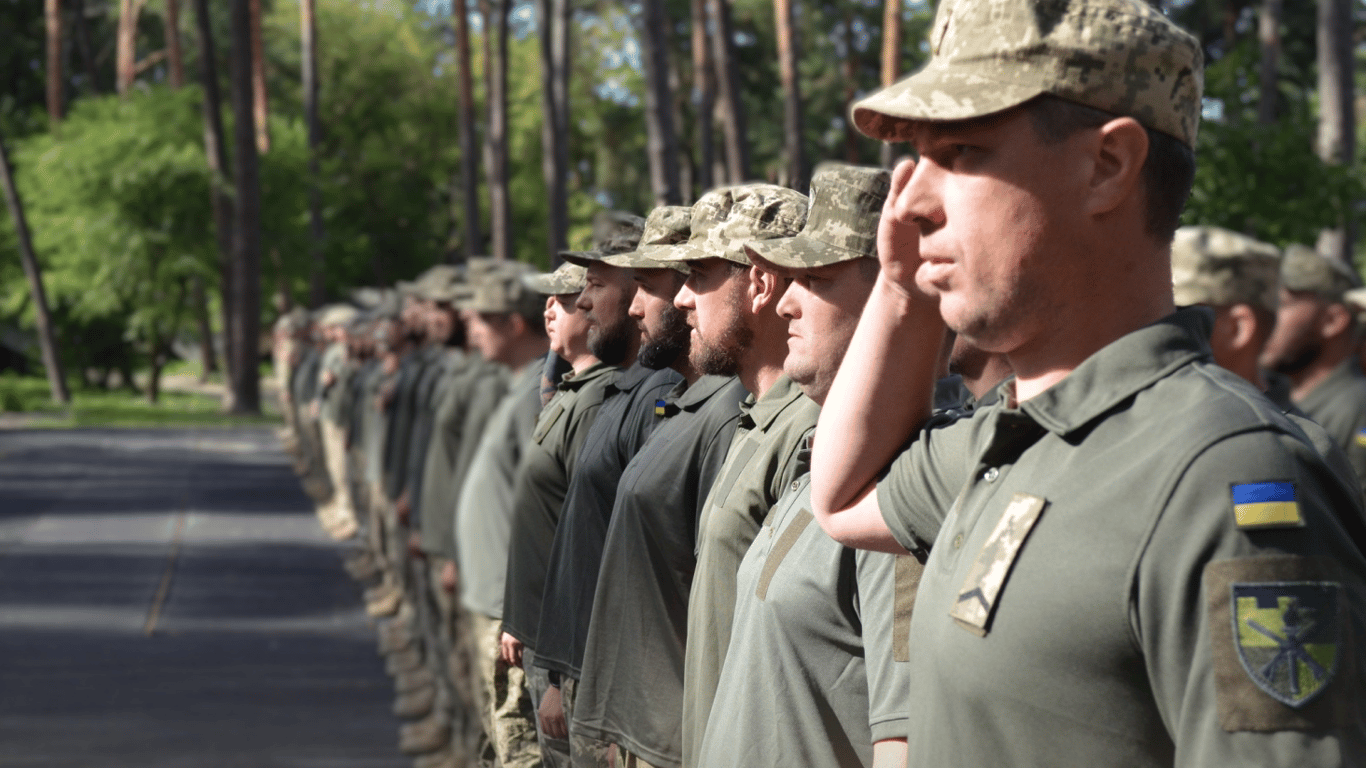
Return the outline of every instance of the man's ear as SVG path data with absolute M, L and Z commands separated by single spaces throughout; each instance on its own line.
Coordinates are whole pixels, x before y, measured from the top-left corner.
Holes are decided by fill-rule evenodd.
M 1144 127 L 1131 117 L 1120 117 L 1106 123 L 1098 129 L 1088 147 L 1095 154 L 1086 212 L 1093 216 L 1108 213 L 1116 209 L 1136 193 L 1141 193 L 1141 171 L 1146 161 L 1149 149 L 1148 135 Z
M 1335 302 L 1326 305 L 1320 314 L 1319 321 L 1320 332 L 1325 340 L 1335 338 L 1344 333 L 1350 328 L 1353 317 L 1351 311 L 1343 304 Z
M 752 314 L 758 314 L 768 306 L 775 306 L 784 291 L 787 281 L 773 273 L 764 271 L 756 266 L 750 266 L 749 271 L 749 280 L 748 291 L 751 301 L 751 310 Z

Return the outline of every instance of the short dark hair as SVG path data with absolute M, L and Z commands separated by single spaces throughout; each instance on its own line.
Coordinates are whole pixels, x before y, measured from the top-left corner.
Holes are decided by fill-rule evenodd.
M 1195 172 L 1195 156 L 1191 148 L 1173 136 L 1144 126 L 1149 142 L 1148 155 L 1141 171 L 1146 194 L 1146 213 L 1145 230 L 1152 236 L 1166 242 L 1171 240 L 1180 222 L 1180 217 L 1191 191 Z M 1080 130 L 1098 128 L 1118 115 L 1045 93 L 1027 102 L 1024 106 L 1040 139 L 1047 144 L 1058 144 Z

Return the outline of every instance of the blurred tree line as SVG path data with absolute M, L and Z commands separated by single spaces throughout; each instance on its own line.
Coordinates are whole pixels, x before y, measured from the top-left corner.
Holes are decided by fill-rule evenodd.
M 0 136 L 9 147 L 65 364 L 100 385 L 112 371 L 160 370 L 179 342 L 218 337 L 228 355 L 237 407 L 251 411 L 255 340 L 232 344 L 237 330 L 252 338 L 290 305 L 316 306 L 357 286 L 389 284 L 434 264 L 486 253 L 551 267 L 559 249 L 586 247 L 594 212 L 606 207 L 644 213 L 658 203 L 689 203 L 711 186 L 760 178 L 804 190 L 813 166 L 825 158 L 877 165 L 904 151 L 864 139 L 846 121 L 849 102 L 923 64 L 933 0 L 289 0 L 0 0 Z M 1206 115 L 1197 150 L 1199 170 L 1186 221 L 1227 226 L 1284 245 L 1336 231 L 1349 248 L 1362 177 L 1354 153 L 1356 52 L 1361 0 L 1169 0 L 1156 3 L 1200 38 L 1208 58 Z M 1323 150 L 1324 23 L 1347 45 L 1350 136 Z M 31 327 L 37 318 L 11 219 L 0 219 L 0 325 Z M 206 147 L 210 111 L 221 112 L 222 132 Z

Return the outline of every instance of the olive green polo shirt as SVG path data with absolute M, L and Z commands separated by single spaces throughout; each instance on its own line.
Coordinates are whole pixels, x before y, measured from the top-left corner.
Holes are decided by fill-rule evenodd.
M 815 426 L 820 409 L 789 376 L 783 375 L 759 399 L 750 396 L 741 407 L 741 416 L 724 464 L 706 500 L 698 529 L 697 562 L 688 603 L 683 719 L 683 766 L 694 766 L 726 654 L 736 598 L 736 571 L 773 505 L 797 478 L 801 463 L 796 459 L 802 440 Z
M 1360 493 L 1331 472 L 1300 428 L 1244 380 L 1212 364 L 1206 342 L 1213 319 L 1207 310 L 1184 310 L 1108 344 L 1050 389 L 1016 407 L 1006 388 L 1002 402 L 964 419 L 921 432 L 876 488 L 884 517 L 899 543 L 916 551 L 933 542 L 911 619 L 910 766 L 1001 766 L 1115 765 L 1134 766 L 1333 765 L 1363 753 L 1361 639 L 1366 631 L 1366 564 L 1334 517 L 1334 507 L 1360 512 Z
M 904 737 L 906 730 L 909 649 L 905 639 L 921 566 L 913 557 L 853 550 L 830 539 L 815 522 L 810 511 L 809 476 L 803 475 L 775 506 L 739 566 L 734 617 L 725 664 L 695 760 L 698 765 L 756 768 L 837 768 L 872 765 L 873 742 Z
M 1366 378 L 1359 369 L 1355 356 L 1349 356 L 1303 398 L 1296 403 L 1309 417 L 1322 426 L 1344 451 L 1360 482 L 1362 489 L 1366 493 Z
M 551 550 L 570 480 L 575 471 L 579 452 L 606 396 L 607 388 L 619 372 L 614 366 L 597 362 L 580 372 L 566 374 L 556 386 L 556 393 L 541 412 L 532 440 L 527 446 L 515 483 L 513 506 L 513 530 L 508 559 L 502 629 L 534 650 Z
M 617 744 L 657 767 L 678 768 L 681 758 L 684 648 L 689 595 L 695 564 L 697 525 L 707 493 L 724 462 L 747 392 L 735 377 L 703 376 L 691 386 L 681 383 L 660 404 L 665 418 L 623 472 L 605 543 L 573 715 L 576 732 L 593 739 Z

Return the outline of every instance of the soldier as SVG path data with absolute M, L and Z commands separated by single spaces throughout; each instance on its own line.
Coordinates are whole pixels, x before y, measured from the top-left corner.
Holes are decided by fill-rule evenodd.
M 696 767 L 696 756 L 730 637 L 736 569 L 772 505 L 798 476 L 797 450 L 804 436 L 814 427 L 818 408 L 782 370 L 788 342 L 788 322 L 775 308 L 787 284 L 784 277 L 752 267 L 747 247 L 798 234 L 807 220 L 807 198 L 798 192 L 770 185 L 748 185 L 712 195 L 710 202 L 727 208 L 724 224 L 695 246 L 675 248 L 668 257 L 687 263 L 691 274 L 674 302 L 686 315 L 695 337 L 689 354 L 702 374 L 737 376 L 749 392 L 725 462 L 709 491 L 697 527 L 697 560 L 688 597 L 683 685 L 681 763 Z M 839 183 L 828 172 L 820 177 L 821 183 Z M 668 701 L 660 700 L 657 709 L 667 711 Z
M 808 766 L 900 765 L 905 759 L 907 660 L 910 651 L 904 640 L 921 566 L 912 557 L 850 550 L 831 540 L 811 521 L 807 474 L 803 466 L 800 478 L 791 482 L 741 561 L 736 578 L 734 621 L 709 720 L 691 760 L 697 765 Z M 791 324 L 784 370 L 816 404 L 824 401 L 878 272 L 874 235 L 891 176 L 886 170 L 829 165 L 818 169 L 811 182 L 812 204 L 806 227 L 798 237 L 752 243 L 747 248 L 756 267 L 791 280 L 778 303 L 778 310 Z M 764 690 L 782 691 L 780 695 L 755 695 Z
M 471 343 L 486 359 L 506 367 L 514 378 L 508 391 L 490 416 L 456 504 L 455 540 L 461 604 L 470 617 L 475 669 L 479 675 L 482 697 L 480 713 L 499 763 L 506 768 L 540 765 L 541 759 L 536 739 L 535 714 L 522 668 L 503 663 L 500 650 L 501 621 L 512 513 L 513 485 L 526 443 L 531 439 L 540 409 L 539 380 L 548 346 L 543 319 L 545 298 L 525 288 L 520 279 L 528 270 L 511 262 L 479 278 L 474 296 L 464 307 Z
M 1358 277 L 1344 264 L 1304 246 L 1294 245 L 1287 248 L 1281 268 L 1281 291 L 1275 331 L 1267 343 L 1262 359 L 1263 365 L 1290 378 L 1291 396 L 1297 406 L 1327 430 L 1330 436 L 1342 447 L 1366 492 L 1366 380 L 1354 358 L 1359 327 L 1354 312 L 1344 300 L 1344 294 L 1361 283 Z
M 325 469 L 333 492 L 330 500 L 320 513 L 328 533 L 335 539 L 341 540 L 353 537 L 358 529 L 347 466 L 346 435 L 342 423 L 349 407 L 349 389 L 356 365 L 349 359 L 346 326 L 356 319 L 357 309 L 348 305 L 332 305 L 322 314 L 320 325 L 328 346 L 323 355 L 319 371 L 317 420 L 321 438 L 320 447 Z
M 1301 428 L 1240 379 L 1210 363 L 1205 341 L 1213 318 L 1205 308 L 1173 311 L 1169 246 L 1191 181 L 1201 85 L 1200 44 L 1146 3 L 1129 0 L 960 0 L 940 5 L 930 37 L 932 59 L 922 71 L 855 104 L 855 125 L 876 139 L 912 141 L 920 159 L 897 166 L 878 234 L 882 268 L 822 414 L 812 458 L 812 514 L 833 538 L 852 546 L 928 554 L 910 625 L 909 765 L 1151 765 L 1336 764 L 1355 761 L 1366 745 L 1361 716 L 1366 565 L 1332 514 L 1339 505 L 1360 514 L 1359 492 L 1331 474 Z M 945 425 L 928 424 L 937 344 L 945 323 L 978 347 L 1008 355 L 1016 376 L 997 404 Z
M 578 768 L 607 765 L 607 745 L 586 736 L 573 727 L 574 704 L 605 539 L 623 471 L 662 419 L 655 407 L 682 378 L 670 365 L 687 356 L 689 330 L 682 314 L 672 303 L 687 274 L 684 265 L 653 260 L 651 254 L 688 239 L 691 227 L 691 209 L 680 205 L 656 208 L 645 223 L 637 250 L 604 256 L 587 264 L 597 279 L 579 300 L 591 323 L 590 339 L 600 354 L 612 355 L 612 349 L 624 349 L 622 362 L 635 361 L 607 385 L 603 404 L 586 437 L 567 491 L 551 549 L 536 640 L 534 664 L 547 670 L 548 688 L 540 703 L 539 718 L 545 734 L 570 740 L 571 763 Z

